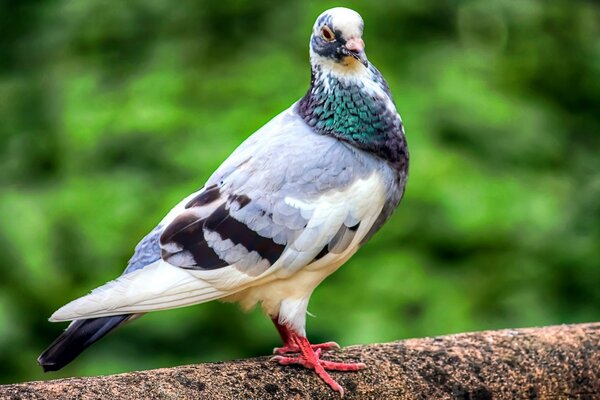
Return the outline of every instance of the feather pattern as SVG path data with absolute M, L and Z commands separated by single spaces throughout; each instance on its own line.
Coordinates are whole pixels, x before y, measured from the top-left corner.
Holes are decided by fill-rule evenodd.
M 204 188 L 183 200 L 139 245 L 126 272 L 123 276 L 59 310 L 52 316 L 52 320 L 65 320 L 133 313 L 176 307 L 230 296 L 251 286 L 289 277 L 313 261 L 332 260 L 336 257 L 317 257 L 326 246 L 328 255 L 339 255 L 352 246 L 354 252 L 390 197 L 398 188 L 396 173 L 391 167 L 367 153 L 355 151 L 351 146 L 325 135 L 315 135 L 298 115 L 294 106 L 274 119 L 239 147 L 208 181 Z M 138 267 L 139 259 L 162 259 L 142 268 Z M 282 165 L 281 169 L 267 168 L 269 164 Z M 302 150 L 305 145 L 313 149 L 309 154 Z M 303 179 L 305 171 L 309 171 L 310 179 Z M 272 151 L 280 146 L 286 151 Z

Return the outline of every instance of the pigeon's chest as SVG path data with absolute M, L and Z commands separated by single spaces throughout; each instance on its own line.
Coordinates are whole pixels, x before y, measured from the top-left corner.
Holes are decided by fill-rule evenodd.
M 306 209 L 311 208 L 315 210 L 304 231 L 293 241 L 274 268 L 278 269 L 269 279 L 243 291 L 230 300 L 239 301 L 245 309 L 260 303 L 266 312 L 272 315 L 277 314 L 281 303 L 287 299 L 307 299 L 313 291 L 325 278 L 333 273 L 349 259 L 360 247 L 365 237 L 371 230 L 387 201 L 387 181 L 375 171 L 369 178 L 359 181 L 343 190 L 334 191 L 320 199 L 319 204 L 306 204 L 290 199 L 292 205 Z

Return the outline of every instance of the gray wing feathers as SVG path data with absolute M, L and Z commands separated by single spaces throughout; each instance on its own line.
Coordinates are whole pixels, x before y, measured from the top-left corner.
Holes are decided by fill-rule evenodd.
M 160 224 L 156 227 L 141 240 L 136 247 L 133 255 L 128 262 L 127 268 L 125 269 L 124 274 L 143 268 L 148 265 L 153 263 L 161 258 L 161 251 L 159 243 L 159 239 L 163 229 L 162 225 Z
M 346 250 L 351 243 L 355 236 L 357 225 L 350 227 L 342 225 L 338 231 L 328 244 L 328 250 L 330 253 L 339 254 Z
M 344 189 L 378 171 L 391 193 L 397 188 L 393 174 L 382 161 L 330 137 L 316 134 L 292 111 L 294 106 L 279 115 L 244 142 L 217 170 L 208 181 L 204 189 L 188 202 L 188 208 L 170 221 L 164 221 L 140 242 L 125 272 L 133 271 L 159 259 L 162 246 L 163 258 L 170 263 L 181 267 L 202 268 L 203 258 L 210 259 L 211 269 L 230 265 L 247 274 L 256 275 L 263 272 L 279 260 L 296 265 L 310 262 L 326 245 L 329 252 L 341 253 L 353 240 L 360 217 L 342 204 L 332 203 L 319 210 L 314 208 L 323 197 Z M 162 233 L 169 231 L 169 240 L 161 237 Z M 393 194 L 389 194 L 390 200 L 397 204 Z

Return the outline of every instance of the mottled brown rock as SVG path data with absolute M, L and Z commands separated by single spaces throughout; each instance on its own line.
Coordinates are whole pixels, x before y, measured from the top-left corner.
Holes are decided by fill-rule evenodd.
M 479 332 L 431 338 L 413 339 L 390 343 L 348 347 L 341 352 L 327 354 L 329 359 L 365 362 L 369 368 L 357 373 L 331 373 L 345 387 L 347 399 L 467 399 L 471 400 L 506 399 L 600 399 L 600 323 L 537 328 Z M 338 397 L 310 371 L 294 367 L 282 367 L 268 361 L 268 357 L 245 360 L 197 365 L 129 373 L 104 377 L 78 378 L 0 386 L 0 399 L 133 399 L 137 398 L 158 399 L 317 399 Z

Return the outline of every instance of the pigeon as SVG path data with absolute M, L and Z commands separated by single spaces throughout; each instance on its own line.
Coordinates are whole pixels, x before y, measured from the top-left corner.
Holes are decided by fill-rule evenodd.
M 299 365 L 312 370 L 334 390 L 343 395 L 343 389 L 327 371 L 358 371 L 366 366 L 361 363 L 344 363 L 321 359 L 321 353 L 340 347 L 334 342 L 311 344 L 307 339 L 305 323 L 309 298 L 316 287 L 343 264 L 382 227 L 400 203 L 407 180 L 409 156 L 403 126 L 387 83 L 381 74 L 368 60 L 364 51 L 363 20 L 355 10 L 338 7 L 323 12 L 315 22 L 310 39 L 311 82 L 307 94 L 246 139 L 213 174 L 201 189 L 191 194 L 174 207 L 150 233 L 142 239 L 121 276 L 60 308 L 49 318 L 51 322 L 72 321 L 68 327 L 37 359 L 45 371 L 60 370 L 88 347 L 116 328 L 148 312 L 192 305 L 217 300 L 239 303 L 245 311 L 258 304 L 272 320 L 284 344 L 275 350 L 272 360 L 282 365 Z

